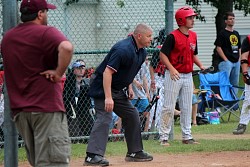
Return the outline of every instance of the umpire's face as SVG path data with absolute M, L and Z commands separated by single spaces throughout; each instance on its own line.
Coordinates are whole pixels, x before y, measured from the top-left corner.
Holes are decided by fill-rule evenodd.
M 149 47 L 151 44 L 152 40 L 152 36 L 153 32 L 150 30 L 148 30 L 142 33 L 137 34 L 138 42 L 139 43 L 141 47 Z

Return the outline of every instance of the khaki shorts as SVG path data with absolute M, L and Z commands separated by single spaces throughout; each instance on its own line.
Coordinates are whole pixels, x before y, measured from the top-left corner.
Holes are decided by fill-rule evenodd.
M 62 112 L 54 112 L 50 113 L 38 112 L 20 112 L 14 117 L 14 121 L 17 128 L 24 141 L 28 160 L 32 166 L 41 167 L 68 167 L 69 165 L 71 150 L 71 143 L 68 132 L 68 128 L 66 114 Z

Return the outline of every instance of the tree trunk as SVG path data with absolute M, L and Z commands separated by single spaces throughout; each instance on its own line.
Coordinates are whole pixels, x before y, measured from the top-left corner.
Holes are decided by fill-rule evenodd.
M 227 12 L 231 11 L 232 13 L 233 9 L 233 0 L 221 0 L 219 1 L 218 2 L 218 8 L 217 6 L 218 10 L 217 15 L 215 17 L 216 32 L 217 34 L 218 36 L 218 34 L 221 30 L 225 28 L 225 23 L 223 17 L 223 15 Z

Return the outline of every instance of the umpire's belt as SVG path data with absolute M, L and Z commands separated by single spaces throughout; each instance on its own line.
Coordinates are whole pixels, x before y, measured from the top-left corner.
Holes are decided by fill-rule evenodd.
M 157 74 L 159 77 L 163 77 L 164 79 L 165 75 L 161 73 L 157 73 Z

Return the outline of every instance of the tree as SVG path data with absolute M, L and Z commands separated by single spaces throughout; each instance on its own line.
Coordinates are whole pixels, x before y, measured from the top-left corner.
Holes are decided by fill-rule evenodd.
M 217 35 L 219 33 L 221 29 L 225 28 L 225 24 L 223 19 L 223 15 L 226 13 L 224 12 L 233 11 L 233 9 L 237 10 L 241 10 L 244 11 L 244 15 L 247 16 L 250 12 L 250 0 L 186 0 L 186 4 L 190 5 L 195 9 L 198 14 L 198 19 L 202 20 L 200 21 L 205 21 L 205 17 L 200 14 L 201 12 L 200 8 L 202 2 L 205 2 L 218 9 L 218 11 L 215 17 L 215 22 Z

